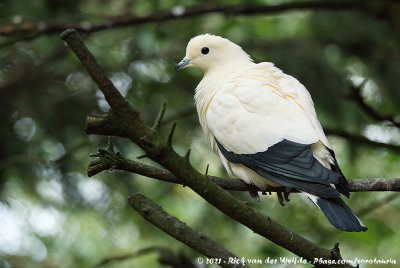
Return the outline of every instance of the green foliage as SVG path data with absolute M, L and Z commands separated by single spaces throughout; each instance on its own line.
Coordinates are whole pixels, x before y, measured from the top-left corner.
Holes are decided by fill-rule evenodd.
M 7 262 L 13 267 L 89 267 L 107 257 L 119 255 L 150 246 L 166 247 L 176 252 L 182 251 L 193 260 L 199 255 L 148 223 L 129 207 L 126 198 L 133 192 L 142 192 L 163 206 L 166 211 L 217 241 L 238 256 L 247 258 L 292 257 L 290 253 L 263 239 L 216 210 L 189 189 L 124 172 L 104 172 L 90 179 L 86 175 L 89 154 L 106 145 L 106 137 L 88 136 L 83 131 L 85 116 L 90 113 L 102 113 L 109 109 L 99 91 L 79 62 L 55 33 L 0 48 L 1 143 L 0 148 L 0 263 Z M 175 118 L 178 122 L 173 148 L 182 155 L 190 147 L 192 165 L 202 172 L 210 164 L 209 175 L 225 176 L 222 165 L 206 144 L 194 111 L 193 92 L 202 75 L 197 69 L 174 73 L 174 66 L 184 56 L 186 44 L 192 36 L 207 32 L 226 37 L 239 44 L 257 61 L 270 61 L 302 82 L 311 92 L 322 125 L 363 135 L 370 139 L 400 145 L 399 130 L 384 122 L 377 122 L 368 117 L 349 96 L 351 85 L 358 86 L 364 79 L 368 81 L 361 93 L 367 103 L 382 114 L 400 115 L 400 75 L 398 45 L 388 21 L 354 11 L 290 11 L 272 15 L 228 16 L 209 14 L 197 17 L 111 29 L 90 34 L 84 41 L 118 88 L 140 112 L 144 120 L 152 125 L 163 102 L 168 102 L 165 119 Z M 284 208 L 279 205 L 275 196 L 263 196 L 258 204 L 245 193 L 233 193 L 271 218 L 320 245 L 329 248 L 338 240 L 344 259 L 388 259 L 397 257 L 400 242 L 398 234 L 400 199 L 379 207 L 361 218 L 370 231 L 359 234 L 346 233 L 335 230 L 310 203 L 295 194 L 291 196 L 292 201 Z M 3 25 L 16 20 L 45 20 L 49 24 L 70 21 L 102 22 L 106 17 L 129 13 L 140 15 L 175 7 L 180 1 L 94 1 L 39 1 L 5 1 L 0 4 L 0 21 Z M 329 136 L 342 169 L 348 178 L 399 177 L 399 154 L 383 148 L 373 148 L 335 136 Z M 355 212 L 367 208 L 373 202 L 391 193 L 353 193 L 349 203 Z M 150 254 L 114 264 L 107 267 L 159 267 L 155 254 Z M 129 141 L 115 138 L 115 146 L 125 157 L 134 159 L 144 153 Z M 171 121 L 162 126 L 162 134 L 167 135 Z M 206 2 L 191 0 L 185 5 L 200 5 Z M 240 1 L 223 1 L 227 4 L 234 4 Z M 143 163 L 156 165 L 146 158 Z M 0 42 L 10 38 L 0 36 Z M 263 1 L 271 4 L 281 1 Z

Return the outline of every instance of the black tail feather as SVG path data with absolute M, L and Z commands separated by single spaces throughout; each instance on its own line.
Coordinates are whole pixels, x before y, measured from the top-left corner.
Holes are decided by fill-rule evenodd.
M 342 231 L 355 232 L 365 231 L 369 229 L 357 218 L 357 217 L 345 203 L 342 199 L 338 198 L 321 198 L 313 196 L 313 197 L 308 196 L 319 208 L 324 214 L 331 224 Z

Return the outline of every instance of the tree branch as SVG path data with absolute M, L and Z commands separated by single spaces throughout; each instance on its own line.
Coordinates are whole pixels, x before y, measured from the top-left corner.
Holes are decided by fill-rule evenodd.
M 0 25 L 0 36 L 11 36 L 16 35 L 19 37 L 5 43 L 0 46 L 12 44 L 13 42 L 32 39 L 44 34 L 47 35 L 61 32 L 69 28 L 74 28 L 83 32 L 90 33 L 112 28 L 145 24 L 146 23 L 161 22 L 178 19 L 189 18 L 211 13 L 218 13 L 226 15 L 242 15 L 273 14 L 286 11 L 297 10 L 356 10 L 372 14 L 375 16 L 385 18 L 390 9 L 389 2 L 395 3 L 395 0 L 389 0 L 377 1 L 371 0 L 367 1 L 355 0 L 347 1 L 306 1 L 286 3 L 275 5 L 266 5 L 246 4 L 224 5 L 207 4 L 200 6 L 185 7 L 181 6 L 177 6 L 169 10 L 161 11 L 157 11 L 148 15 L 124 15 L 105 19 L 105 21 L 97 23 L 91 23 L 86 20 L 81 22 L 69 22 L 57 24 L 49 24 L 43 21 L 33 22 L 35 21 L 27 21 L 17 24 L 11 23 Z
M 103 149 L 99 149 L 99 153 L 93 154 L 92 156 L 97 158 L 91 161 L 88 167 L 88 176 L 90 177 L 95 175 L 102 171 L 112 169 L 126 171 L 144 176 L 166 182 L 178 184 L 182 184 L 178 178 L 166 169 L 162 168 L 158 168 L 135 161 L 126 159 L 121 155 L 113 151 Z M 350 192 L 387 191 L 400 191 L 400 178 L 371 178 L 367 179 L 348 179 Z M 242 181 L 238 179 L 228 178 L 224 178 L 207 175 L 208 179 L 222 188 L 231 191 L 250 191 L 255 189 Z M 285 187 L 274 187 L 270 186 L 265 190 L 257 190 L 263 192 L 281 192 L 285 191 Z M 292 190 L 291 193 L 297 193 L 297 190 Z
M 129 113 L 130 107 L 127 102 L 121 102 L 122 107 L 117 108 L 120 113 L 116 117 L 112 112 L 108 118 L 102 118 L 101 124 L 104 129 L 94 129 L 86 128 L 87 133 L 113 135 L 124 137 L 129 139 L 143 149 L 149 158 L 159 163 L 170 171 L 180 182 L 189 187 L 222 212 L 278 245 L 287 249 L 295 254 L 312 262 L 316 259 L 333 260 L 342 259 L 337 249 L 325 249 L 313 243 L 307 239 L 289 230 L 285 227 L 275 222 L 265 215 L 259 213 L 253 208 L 249 206 L 206 178 L 206 176 L 196 171 L 185 158 L 179 156 L 165 140 L 155 131 L 144 123 L 139 117 L 138 113 Z M 78 42 L 74 41 L 79 37 L 76 31 L 71 30 L 63 34 L 63 39 L 72 47 L 74 51 L 85 51 L 88 50 L 74 46 L 84 46 L 82 41 Z M 96 76 L 101 79 L 95 80 L 102 92 L 106 94 L 109 87 L 105 74 L 98 67 Z M 88 65 L 97 66 L 93 57 L 86 57 L 87 61 L 82 60 L 83 65 Z M 352 267 L 346 263 L 345 265 L 331 265 L 331 267 Z M 109 96 L 108 101 L 113 97 L 118 99 L 118 96 Z
M 353 86 L 349 89 L 351 89 L 350 95 L 349 97 L 357 103 L 357 104 L 368 116 L 377 121 L 387 121 L 391 123 L 393 125 L 398 128 L 400 128 L 400 122 L 396 121 L 393 115 L 383 115 L 379 113 L 373 108 L 365 102 L 363 97 L 361 95 L 361 90 L 364 85 L 365 85 L 366 79 L 359 87 Z
M 398 145 L 393 144 L 374 141 L 373 141 L 369 139 L 364 136 L 357 134 L 353 134 L 346 131 L 333 129 L 325 127 L 324 128 L 323 127 L 324 131 L 327 135 L 333 135 L 342 137 L 349 141 L 353 142 L 354 143 L 363 144 L 374 147 L 379 148 L 383 148 L 391 150 L 396 152 L 400 152 L 400 146 Z
M 161 247 L 149 247 L 145 248 L 123 255 L 110 257 L 105 259 L 101 261 L 97 264 L 92 267 L 96 268 L 101 267 L 112 262 L 123 261 L 134 258 L 154 252 L 158 253 L 158 262 L 162 264 L 177 268 L 197 268 L 182 252 L 177 254 L 167 248 Z
M 387 195 L 383 198 L 378 200 L 375 200 L 361 209 L 356 212 L 358 213 L 356 213 L 359 217 L 363 217 L 366 215 L 371 213 L 375 210 L 383 206 L 388 204 L 392 201 L 400 196 L 398 193 L 393 193 L 389 195 Z
M 130 205 L 147 220 L 162 230 L 183 243 L 210 258 L 222 258 L 221 265 L 223 267 L 236 267 L 233 263 L 229 262 L 230 258 L 234 258 L 239 259 L 236 256 L 207 236 L 191 228 L 175 217 L 169 214 L 153 201 L 140 193 L 135 193 L 128 198 Z M 242 266 L 247 268 L 247 265 Z
M 65 31 L 61 34 L 61 38 L 66 41 L 67 40 L 70 47 L 75 53 L 84 66 L 91 77 L 96 84 L 101 84 L 102 86 L 101 90 L 104 95 L 106 100 L 109 104 L 114 112 L 119 116 L 123 114 L 131 113 L 138 114 L 138 111 L 135 110 L 115 87 L 109 78 L 105 76 L 103 71 L 96 61 L 95 61 L 93 56 L 86 47 L 83 43 L 82 39 L 78 35 L 75 30 L 70 29 Z

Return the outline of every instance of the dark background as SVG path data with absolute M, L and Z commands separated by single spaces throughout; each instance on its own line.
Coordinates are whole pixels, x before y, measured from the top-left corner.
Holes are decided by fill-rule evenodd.
M 89 179 L 86 174 L 89 154 L 106 145 L 106 137 L 86 135 L 83 130 L 86 114 L 107 111 L 108 107 L 102 95 L 74 55 L 58 36 L 59 32 L 44 34 L 38 29 L 28 32 L 18 31 L 23 23 L 32 21 L 43 27 L 71 22 L 79 24 L 104 23 L 109 18 L 126 14 L 144 15 L 161 10 L 178 10 L 179 1 L 153 1 L 105 0 L 63 1 L 40 0 L 32 1 L 4 1 L 0 2 L 0 121 L 0 267 L 89 267 L 105 258 L 152 246 L 166 247 L 194 259 L 200 255 L 155 228 L 129 207 L 125 198 L 132 192 L 143 192 L 190 226 L 208 235 L 240 257 L 267 259 L 294 255 L 264 239 L 216 210 L 189 189 L 124 172 L 104 172 Z M 175 74 L 174 67 L 184 56 L 187 42 L 196 34 L 209 33 L 223 36 L 238 44 L 257 61 L 270 61 L 303 83 L 312 95 L 319 118 L 327 133 L 344 174 L 349 178 L 381 178 L 400 177 L 400 130 L 388 120 L 380 120 L 380 114 L 399 123 L 400 107 L 399 28 L 399 6 L 391 3 L 392 7 L 383 11 L 378 4 L 370 6 L 368 12 L 356 9 L 290 10 L 275 13 L 246 16 L 215 13 L 182 19 L 111 28 L 88 34 L 84 41 L 120 91 L 138 108 L 148 124 L 154 120 L 163 102 L 168 102 L 165 124 L 162 129 L 166 135 L 173 119 L 178 121 L 174 147 L 182 155 L 190 146 L 192 164 L 202 172 L 210 162 L 210 175 L 226 176 L 218 157 L 212 154 L 200 128 L 193 104 L 194 89 L 202 76 L 201 71 L 189 69 Z M 349 205 L 370 229 L 365 233 L 345 233 L 334 229 L 310 202 L 293 194 L 292 201 L 283 208 L 278 203 L 275 196 L 264 196 L 258 204 L 245 193 L 234 193 L 275 220 L 320 245 L 330 249 L 339 240 L 343 259 L 399 259 L 400 200 L 391 192 L 376 193 L 352 193 Z M 107 267 L 159 267 L 155 253 L 112 264 Z M 124 155 L 133 159 L 143 153 L 136 146 L 123 139 L 115 139 L 117 149 Z M 247 1 L 251 4 L 277 4 L 294 1 Z M 209 1 L 185 1 L 185 6 L 206 5 Z M 238 4 L 240 1 L 222 1 L 222 4 Z M 363 104 L 378 114 L 368 113 Z M 144 163 L 156 165 L 143 158 Z

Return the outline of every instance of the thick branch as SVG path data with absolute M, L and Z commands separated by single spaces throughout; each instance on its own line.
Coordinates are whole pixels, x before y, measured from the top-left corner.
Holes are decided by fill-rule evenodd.
M 127 101 L 115 87 L 111 81 L 107 77 L 102 69 L 95 60 L 93 56 L 84 44 L 82 40 L 75 30 L 69 29 L 62 33 L 61 37 L 71 48 L 75 53 L 86 69 L 93 80 L 99 87 L 103 94 L 104 94 L 105 98 L 115 113 L 120 116 L 127 113 L 138 113 Z
M 274 14 L 280 12 L 295 10 L 357 10 L 369 13 L 375 16 L 385 18 L 388 12 L 389 8 L 388 2 L 396 2 L 393 0 L 379 1 L 368 1 L 355 0 L 351 1 L 310 1 L 306 2 L 302 1 L 272 5 L 241 4 L 231 5 L 223 5 L 207 4 L 200 6 L 187 7 L 177 6 L 169 10 L 155 12 L 145 16 L 125 15 L 107 18 L 105 21 L 97 23 L 91 23 L 86 20 L 83 22 L 70 22 L 52 25 L 42 21 L 35 22 L 31 21 L 27 21 L 17 24 L 12 23 L 0 25 L 0 35 L 6 36 L 19 35 L 15 41 L 21 41 L 27 39 L 32 39 L 44 34 L 50 34 L 59 33 L 69 28 L 74 28 L 87 33 L 100 31 L 105 29 L 138 25 L 153 22 L 162 22 L 175 19 L 190 18 L 211 13 L 218 13 L 226 15 L 245 15 L 268 14 Z M 14 41 L 14 40 L 7 42 L 7 45 Z
M 175 217 L 169 214 L 153 201 L 140 193 L 135 193 L 128 198 L 130 205 L 147 220 L 162 230 L 183 243 L 210 258 L 223 258 L 220 265 L 223 267 L 238 267 L 233 263 L 228 261 L 232 258 L 239 259 L 235 255 L 227 250 L 207 236 L 191 228 Z M 243 265 L 242 267 L 247 267 L 247 265 Z
M 285 227 L 273 221 L 268 217 L 255 211 L 255 210 L 236 198 L 231 194 L 209 180 L 202 174 L 196 171 L 185 158 L 179 156 L 159 134 L 143 123 L 137 113 L 129 113 L 127 107 L 123 107 L 120 111 L 119 117 L 111 116 L 109 120 L 103 120 L 103 126 L 106 130 L 101 130 L 97 133 L 92 128 L 88 133 L 103 134 L 107 132 L 113 135 L 118 135 L 129 139 L 143 149 L 149 158 L 159 163 L 170 171 L 177 177 L 180 182 L 192 189 L 211 204 L 227 215 L 280 246 L 310 261 L 321 258 L 326 260 L 339 259 L 341 258 L 337 250 L 332 250 L 323 248 L 313 243 L 307 239 L 289 230 Z M 83 45 L 83 42 L 69 42 L 70 47 Z M 70 31 L 69 36 L 73 35 L 72 39 L 79 38 L 76 32 Z M 108 84 L 97 83 L 102 90 L 102 86 L 108 86 Z M 101 71 L 97 75 L 100 77 L 105 76 Z M 73 48 L 74 51 L 78 51 L 82 48 Z M 352 267 L 349 265 L 340 265 L 342 267 Z M 104 77 L 98 81 L 105 81 Z M 82 60 L 83 65 L 88 63 Z M 330 265 L 334 267 L 338 265 Z
M 105 170 L 113 169 L 126 171 L 163 181 L 178 184 L 182 184 L 178 178 L 166 169 L 148 165 L 135 161 L 126 159 L 119 154 L 112 151 L 102 149 L 98 154 L 93 155 L 99 157 L 89 163 L 88 172 L 88 177 L 93 176 Z M 371 178 L 367 179 L 349 179 L 350 192 L 384 191 L 400 191 L 400 178 Z M 248 191 L 255 189 L 239 179 L 224 178 L 207 175 L 207 178 L 224 189 L 231 191 Z M 262 192 L 280 192 L 285 191 L 285 187 L 272 187 L 270 186 Z M 299 191 L 293 190 L 291 191 L 295 193 Z

